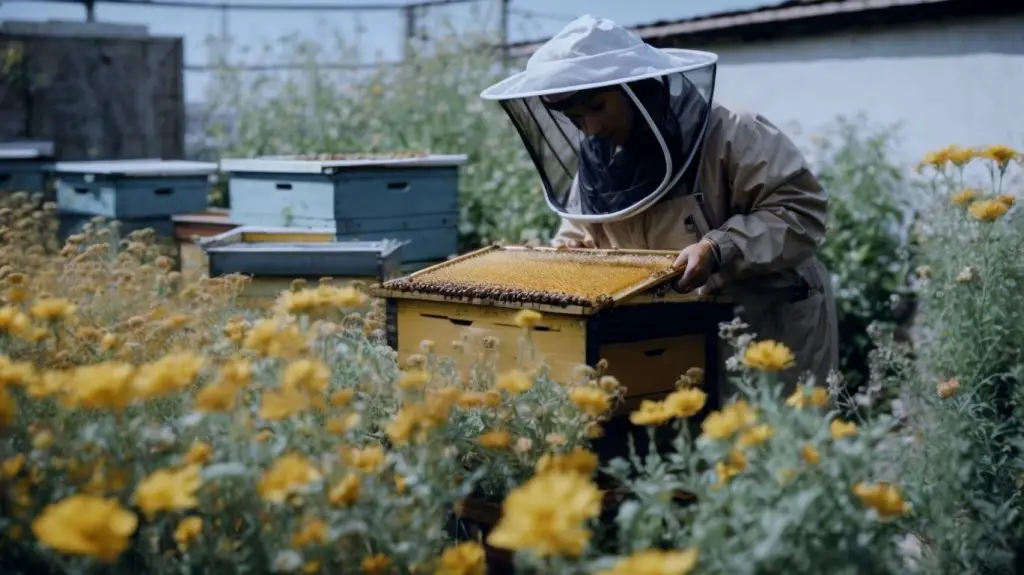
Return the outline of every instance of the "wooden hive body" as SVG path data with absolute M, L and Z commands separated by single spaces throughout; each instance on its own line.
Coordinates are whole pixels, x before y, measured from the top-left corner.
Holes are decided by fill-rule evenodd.
M 229 211 L 225 209 L 212 208 L 204 212 L 176 215 L 171 217 L 174 233 L 174 239 L 178 246 L 180 267 L 181 272 L 190 276 L 196 276 L 208 273 L 208 259 L 205 253 L 196 240 L 207 238 L 223 234 L 240 226 L 231 221 Z
M 219 235 L 200 240 L 200 246 L 207 258 L 209 277 L 215 277 L 236 273 L 250 276 L 251 280 L 239 297 L 238 304 L 244 307 L 269 308 L 281 292 L 289 289 L 295 279 L 304 279 L 312 288 L 323 278 L 329 278 L 332 285 L 343 285 L 358 281 L 368 285 L 398 276 L 402 270 L 402 244 L 393 241 L 371 242 L 356 242 L 336 241 L 332 230 L 273 228 L 242 226 Z
M 97 215 L 119 220 L 126 226 L 130 220 L 164 219 L 167 223 L 168 237 L 174 234 L 170 221 L 170 215 L 201 211 L 207 209 L 210 179 L 217 172 L 217 165 L 213 163 L 166 160 L 122 160 L 97 162 L 62 162 L 55 165 L 57 204 L 62 211 L 71 214 Z
M 0 144 L 0 192 L 15 192 L 22 191 L 30 193 L 47 192 L 49 175 L 53 166 L 52 162 L 54 146 L 52 142 L 9 142 Z
M 375 241 L 393 239 L 409 242 L 404 251 L 406 262 L 435 262 L 458 252 L 458 167 L 467 157 L 459 155 L 449 156 L 416 155 L 402 156 L 333 156 L 243 159 L 223 160 L 221 166 L 229 175 L 229 191 L 232 220 L 247 225 L 298 227 L 334 229 L 338 240 Z
M 521 309 L 535 309 L 544 315 L 529 337 L 553 380 L 568 382 L 577 367 L 608 360 L 608 374 L 616 376 L 628 391 L 620 414 L 637 407 L 643 399 L 659 399 L 674 389 L 676 380 L 691 366 L 706 370 L 709 395 L 717 391 L 720 361 L 718 325 L 732 316 L 732 306 L 720 299 L 678 294 L 665 289 L 667 281 L 681 273 L 671 269 L 675 252 L 612 250 L 558 250 L 551 248 L 503 247 L 491 246 L 370 289 L 372 294 L 387 298 L 389 344 L 398 351 L 400 362 L 419 352 L 421 340 L 432 340 L 439 355 L 455 355 L 454 342 L 489 336 L 496 337 L 501 370 L 520 367 L 522 331 L 513 320 Z M 470 363 L 475 356 L 462 354 L 463 362 Z M 568 272 L 553 271 L 560 265 L 568 266 Z

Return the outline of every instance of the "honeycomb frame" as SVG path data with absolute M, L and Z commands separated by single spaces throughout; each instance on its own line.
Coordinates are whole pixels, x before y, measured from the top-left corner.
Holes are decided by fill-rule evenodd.
M 512 307 L 533 307 L 563 310 L 575 308 L 582 313 L 603 308 L 662 283 L 683 271 L 672 267 L 677 253 L 671 251 L 596 249 L 578 249 L 493 245 L 378 285 L 381 296 L 420 299 L 435 299 Z M 502 274 L 501 264 L 512 261 L 528 266 L 524 273 Z M 568 265 L 564 271 L 556 271 L 561 265 Z M 486 275 L 498 272 L 491 281 Z

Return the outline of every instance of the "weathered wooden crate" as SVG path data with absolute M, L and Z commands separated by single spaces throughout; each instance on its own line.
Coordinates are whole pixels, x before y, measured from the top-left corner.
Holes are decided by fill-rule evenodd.
M 28 193 L 47 192 L 49 175 L 53 165 L 53 154 L 54 146 L 52 142 L 36 142 L 27 141 L 0 143 L 0 191 L 7 192 L 23 191 Z
M 193 275 L 200 275 L 208 273 L 208 259 L 202 248 L 198 245 L 197 240 L 223 234 L 240 226 L 230 220 L 229 210 L 225 209 L 212 208 L 204 212 L 175 215 L 171 217 L 174 231 L 174 237 L 178 246 L 180 269 L 183 273 Z
M 403 244 L 394 241 L 366 242 L 337 241 L 332 230 L 313 229 L 271 228 L 243 226 L 220 235 L 200 240 L 200 246 L 207 256 L 210 278 L 235 273 L 251 276 L 251 280 L 237 301 L 245 307 L 264 308 L 271 306 L 281 292 L 287 290 L 295 279 L 304 279 L 314 286 L 322 278 L 330 278 L 331 284 L 342 285 L 358 281 L 368 285 L 398 276 L 401 272 Z
M 338 239 L 374 241 L 392 239 L 408 242 L 403 253 L 406 261 L 417 262 L 441 260 L 458 252 L 458 167 L 467 160 L 465 155 L 408 155 L 404 156 L 364 156 L 286 157 L 222 160 L 220 169 L 228 174 L 232 220 L 248 225 L 321 228 L 334 228 Z
M 54 165 L 57 182 L 57 203 L 61 209 L 123 220 L 156 217 L 168 218 L 172 215 L 200 211 L 207 209 L 210 179 L 216 172 L 218 166 L 214 163 L 169 160 L 123 160 L 95 162 L 61 162 Z
M 638 406 L 642 400 L 659 398 L 674 390 L 678 377 L 694 366 L 706 370 L 710 405 L 717 401 L 717 381 L 720 371 L 719 323 L 732 317 L 732 306 L 724 299 L 692 294 L 682 295 L 667 289 L 667 281 L 682 272 L 671 268 L 676 252 L 616 250 L 566 250 L 547 248 L 490 246 L 371 288 L 371 294 L 388 299 L 388 343 L 398 351 L 400 362 L 420 351 L 420 341 L 433 340 L 438 354 L 455 356 L 453 344 L 468 334 L 496 337 L 500 370 L 521 366 L 520 330 L 513 319 L 520 309 L 540 310 L 544 316 L 531 335 L 532 342 L 553 379 L 568 382 L 579 365 L 595 366 L 602 358 L 610 364 L 607 373 L 618 378 L 628 391 L 620 415 Z M 471 354 L 462 354 L 463 362 L 472 362 Z

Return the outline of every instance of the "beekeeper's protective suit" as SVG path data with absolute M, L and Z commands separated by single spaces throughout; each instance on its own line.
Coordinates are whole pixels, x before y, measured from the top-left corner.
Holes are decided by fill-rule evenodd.
M 827 196 L 794 143 L 763 116 L 731 110 L 713 101 L 717 56 L 708 52 L 654 48 L 614 22 L 588 15 L 576 19 L 532 55 L 525 70 L 483 91 L 482 98 L 499 101 L 518 130 L 540 174 L 548 204 L 563 220 L 553 243 L 605 248 L 682 250 L 692 245 L 708 246 L 712 262 L 701 291 L 731 294 L 741 317 L 760 338 L 781 341 L 793 351 L 798 365 L 782 374 L 790 387 L 802 373 L 811 372 L 820 386 L 838 362 L 835 304 L 828 274 L 815 253 L 825 234 Z M 595 94 L 618 91 L 631 127 L 615 141 L 600 124 L 602 101 Z

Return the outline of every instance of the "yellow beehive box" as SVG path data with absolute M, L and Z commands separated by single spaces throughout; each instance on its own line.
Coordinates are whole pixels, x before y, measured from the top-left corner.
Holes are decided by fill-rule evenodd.
M 543 317 L 529 337 L 554 380 L 567 382 L 579 365 L 595 366 L 601 358 L 608 362 L 608 373 L 618 378 L 627 389 L 624 410 L 636 407 L 644 399 L 658 399 L 674 389 L 677 378 L 693 366 L 705 369 L 710 404 L 716 402 L 719 367 L 718 323 L 731 319 L 732 307 L 724 300 L 691 294 L 683 295 L 667 289 L 668 281 L 682 272 L 671 267 L 677 253 L 659 251 L 602 250 L 491 246 L 370 288 L 372 294 L 387 299 L 389 345 L 397 350 L 400 362 L 419 352 L 422 340 L 433 341 L 438 354 L 457 356 L 455 348 L 468 338 L 496 337 L 501 370 L 522 366 L 521 331 L 513 319 L 522 308 L 540 311 Z M 472 354 L 462 356 L 465 363 L 473 361 Z
M 295 280 L 304 280 L 314 286 L 323 278 L 328 278 L 331 285 L 343 285 L 359 282 L 368 285 L 398 276 L 401 271 L 403 243 L 390 240 L 367 242 L 336 240 L 333 229 L 305 229 L 243 226 L 220 235 L 199 241 L 207 259 L 210 278 L 235 273 L 249 276 L 250 280 L 236 301 L 241 308 L 270 308 L 282 291 L 287 291 Z

